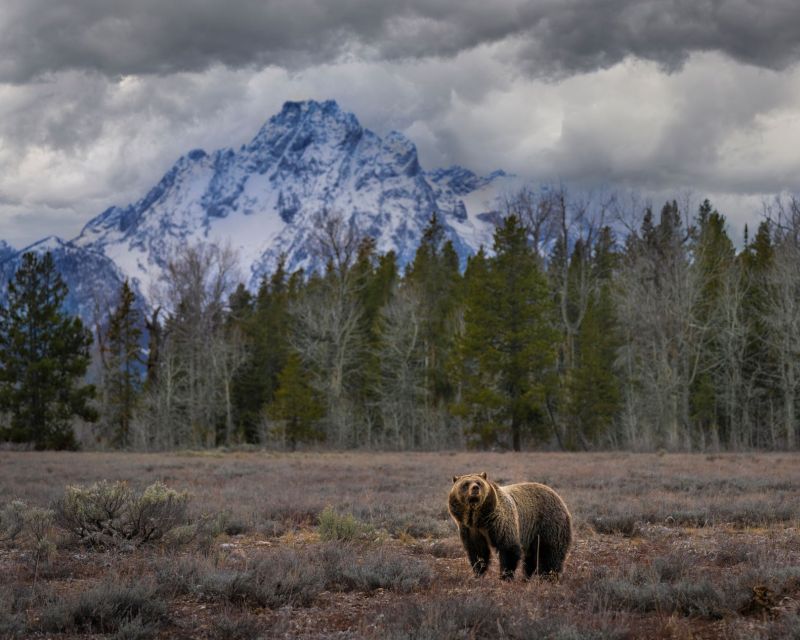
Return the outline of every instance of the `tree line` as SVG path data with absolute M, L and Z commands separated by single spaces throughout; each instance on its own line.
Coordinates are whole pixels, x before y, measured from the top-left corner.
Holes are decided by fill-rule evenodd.
M 315 250 L 325 267 L 323 273 L 288 272 L 282 260 L 253 293 L 240 284 L 235 253 L 210 244 L 189 247 L 176 257 L 147 309 L 127 282 L 91 331 L 60 310 L 66 291 L 50 256 L 26 255 L 8 290 L 7 304 L 0 310 L 0 439 L 49 448 L 74 447 L 74 421 L 89 421 L 100 446 L 145 449 L 200 448 L 250 443 L 290 449 L 298 447 L 428 449 L 461 447 L 590 449 L 611 448 L 690 450 L 797 447 L 800 350 L 800 202 L 775 200 L 752 236 L 747 228 L 739 250 L 729 235 L 724 218 L 706 199 L 697 209 L 673 200 L 658 210 L 634 197 L 572 195 L 564 188 L 526 188 L 508 198 L 491 247 L 481 249 L 463 265 L 436 214 L 429 220 L 415 257 L 402 273 L 394 253 L 378 253 L 373 241 L 333 214 L 319 216 Z M 84 383 L 91 364 L 95 384 Z

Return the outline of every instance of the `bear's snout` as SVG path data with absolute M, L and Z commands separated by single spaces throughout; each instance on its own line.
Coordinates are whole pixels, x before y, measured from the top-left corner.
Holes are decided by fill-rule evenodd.
M 481 490 L 480 486 L 476 483 L 471 485 L 469 493 L 469 502 L 474 503 L 479 501 L 480 497 Z

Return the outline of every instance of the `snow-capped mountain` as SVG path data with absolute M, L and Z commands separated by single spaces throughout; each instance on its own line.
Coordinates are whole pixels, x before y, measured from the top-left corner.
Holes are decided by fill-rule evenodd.
M 17 253 L 13 247 L 3 240 L 0 240 L 0 264 Z
M 492 207 L 493 193 L 506 176 L 501 171 L 483 179 L 460 167 L 425 174 L 419 164 L 415 146 L 403 135 L 395 131 L 382 138 L 361 126 L 353 114 L 342 111 L 334 101 L 287 102 L 279 113 L 270 119 L 250 142 L 237 150 L 223 149 L 210 153 L 197 149 L 181 157 L 155 188 L 136 204 L 109 209 L 88 223 L 74 244 L 105 253 L 145 292 L 182 245 L 195 242 L 228 243 L 239 253 L 244 279 L 253 288 L 263 274 L 273 269 L 280 254 L 286 253 L 288 268 L 318 269 L 311 242 L 319 214 L 339 215 L 363 233 L 375 237 L 378 251 L 396 250 L 401 266 L 413 258 L 422 230 L 434 211 L 440 212 L 462 258 L 490 241 L 494 225 L 479 216 Z
M 273 270 L 280 255 L 286 254 L 288 268 L 313 270 L 322 267 L 314 252 L 314 235 L 322 215 L 338 215 L 361 233 L 374 237 L 379 252 L 395 250 L 401 267 L 412 260 L 423 230 L 434 211 L 439 214 L 462 260 L 483 245 L 490 246 L 495 223 L 498 193 L 510 188 L 511 177 L 500 171 L 483 178 L 460 166 L 423 172 L 413 143 L 401 133 L 392 132 L 382 138 L 361 126 L 354 115 L 344 111 L 333 101 L 286 102 L 280 112 L 268 120 L 251 142 L 237 149 L 225 148 L 209 153 L 198 148 L 181 157 L 154 188 L 135 204 L 111 207 L 90 221 L 72 242 L 57 242 L 58 262 L 71 259 L 78 252 L 86 252 L 87 263 L 98 267 L 92 275 L 69 263 L 65 277 L 76 299 L 90 281 L 105 279 L 116 287 L 120 277 L 128 277 L 145 297 L 183 247 L 195 243 L 227 244 L 238 253 L 242 279 L 253 289 L 263 275 Z M 89 301 L 82 301 L 78 306 L 84 311 Z
M 65 309 L 71 314 L 80 316 L 89 327 L 102 318 L 108 308 L 117 299 L 124 275 L 108 257 L 94 250 L 80 247 L 54 236 L 49 236 L 17 252 L 13 250 L 0 261 L 0 301 L 5 299 L 7 284 L 13 277 L 20 265 L 24 254 L 30 252 L 40 255 L 50 251 L 58 270 L 68 287 L 68 293 L 64 303 Z

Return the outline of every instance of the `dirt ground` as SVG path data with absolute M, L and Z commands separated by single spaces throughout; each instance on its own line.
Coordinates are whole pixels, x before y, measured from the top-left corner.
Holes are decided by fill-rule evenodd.
M 55 546 L 45 557 L 35 552 L 30 536 L 0 543 L 0 637 L 232 638 L 800 638 L 800 454 L 469 453 L 283 453 L 214 451 L 175 453 L 104 453 L 0 452 L 0 507 L 18 498 L 30 506 L 49 507 L 69 485 L 121 480 L 138 490 L 156 481 L 190 493 L 189 518 L 195 532 L 142 545 L 95 548 L 82 545 L 56 526 L 48 534 Z M 496 561 L 484 578 L 473 578 L 445 504 L 453 475 L 482 471 L 501 484 L 528 480 L 546 483 L 559 492 L 573 513 L 575 541 L 562 578 L 500 581 Z

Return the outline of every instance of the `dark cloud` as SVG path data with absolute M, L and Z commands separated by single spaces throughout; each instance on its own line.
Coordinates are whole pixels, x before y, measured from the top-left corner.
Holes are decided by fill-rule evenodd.
M 743 63 L 773 69 L 782 69 L 796 62 L 800 53 L 800 6 L 793 0 L 644 0 L 553 0 L 530 9 L 530 27 L 520 34 L 520 54 L 530 71 L 562 75 L 610 67 L 629 56 L 654 61 L 669 72 L 680 68 L 691 53 L 717 51 Z
M 286 99 L 334 98 L 380 135 L 399 128 L 417 144 L 425 168 L 458 163 L 484 173 L 501 168 L 535 180 L 560 180 L 583 185 L 617 185 L 661 193 L 688 188 L 703 196 L 716 194 L 727 203 L 746 202 L 747 215 L 762 195 L 798 187 L 800 134 L 800 5 L 794 0 L 544 0 L 406 0 L 395 2 L 371 0 L 126 0 L 3 0 L 0 4 L 0 235 L 18 244 L 53 232 L 73 236 L 84 222 L 111 204 L 125 204 L 141 197 L 183 152 L 196 147 L 213 149 L 245 143 Z
M 800 5 L 794 0 L 496 0 L 413 0 L 377 2 L 373 0 L 119 0 L 6 0 L 0 8 L 0 80 L 20 83 L 47 73 L 71 69 L 96 71 L 105 74 L 161 74 L 203 70 L 217 64 L 237 68 L 275 65 L 295 69 L 353 56 L 374 60 L 399 60 L 454 55 L 478 46 L 512 40 L 518 60 L 530 75 L 556 77 L 610 67 L 629 56 L 655 61 L 665 69 L 676 70 L 693 51 L 718 51 L 738 61 L 770 69 L 782 69 L 795 62 L 800 52 Z

